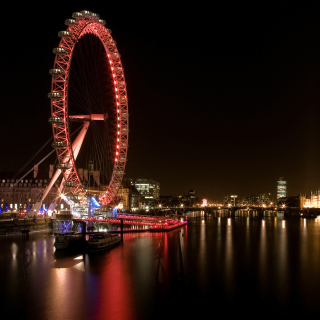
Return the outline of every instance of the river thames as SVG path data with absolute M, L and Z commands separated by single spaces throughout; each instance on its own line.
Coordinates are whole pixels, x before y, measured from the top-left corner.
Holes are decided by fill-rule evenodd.
M 111 250 L 92 255 L 75 253 L 56 253 L 54 247 L 54 237 L 52 231 L 33 232 L 26 240 L 19 234 L 0 236 L 0 246 L 1 312 L 11 318 L 37 319 L 143 319 L 213 317 L 245 316 L 251 318 L 278 318 L 298 316 L 313 318 L 320 317 L 320 223 L 317 219 L 260 217 L 208 217 L 188 215 L 188 226 L 166 233 L 138 233 L 124 234 L 123 243 Z

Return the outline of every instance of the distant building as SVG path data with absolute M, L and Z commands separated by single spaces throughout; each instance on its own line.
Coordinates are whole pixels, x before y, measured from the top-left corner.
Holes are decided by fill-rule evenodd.
M 194 189 L 190 189 L 188 194 L 186 198 L 186 201 L 188 201 L 190 205 L 193 205 L 200 202 L 200 199 L 197 197 Z
M 160 199 L 160 183 L 155 181 L 151 179 L 127 179 L 126 181 L 130 184 L 128 185 L 134 186 L 141 196 L 142 208 L 143 209 L 149 208 L 153 205 L 155 201 L 159 201 Z
M 242 197 L 241 201 L 241 205 L 246 206 L 250 206 L 259 205 L 260 200 L 259 196 L 248 196 L 246 197 Z M 231 204 L 231 200 L 228 200 L 230 201 L 226 204 L 230 204 L 229 203 Z
M 286 197 L 287 193 L 287 181 L 284 180 L 281 176 L 277 182 L 277 199 L 281 198 Z
M 300 194 L 300 207 L 311 208 L 320 208 L 320 190 L 316 190 L 318 191 L 312 192 L 309 194 Z
M 242 197 L 240 200 L 237 195 L 225 196 L 225 205 L 246 206 L 269 206 L 273 204 L 273 200 L 271 198 L 271 193 L 263 193 L 258 196 L 250 196 Z
M 117 194 L 117 195 L 120 199 L 120 202 L 122 211 L 126 211 L 129 212 L 134 211 L 140 209 L 142 209 L 142 204 L 141 199 L 142 197 L 134 185 L 132 185 L 125 180 L 123 180 L 120 188 Z
M 36 174 L 31 173 L 29 174 L 19 181 L 19 179 L 11 179 L 16 174 L 8 172 L 0 173 L 0 203 L 1 211 L 6 211 L 8 210 L 17 212 L 27 210 L 29 210 L 33 205 L 42 195 L 51 179 L 50 173 L 40 172 Z M 44 209 L 49 206 L 50 203 L 57 197 L 58 181 L 52 188 L 44 200 L 42 205 Z

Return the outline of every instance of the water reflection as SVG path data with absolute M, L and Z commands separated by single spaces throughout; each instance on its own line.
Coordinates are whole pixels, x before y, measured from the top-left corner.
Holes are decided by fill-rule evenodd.
M 233 249 L 234 251 L 233 244 L 233 227 L 231 218 L 228 218 L 227 221 L 226 235 L 225 242 L 225 248 L 223 249 L 225 252 L 225 260 L 224 264 L 225 274 L 224 280 L 226 284 L 226 291 L 229 295 L 233 293 L 234 291 L 234 276 Z
M 318 301 L 320 290 L 320 225 L 318 221 L 309 219 L 269 217 L 239 216 L 235 217 L 207 215 L 200 213 L 188 217 L 188 225 L 181 230 L 177 229 L 168 233 L 129 233 L 124 235 L 124 242 L 113 250 L 91 255 L 86 254 L 55 252 L 53 246 L 54 236 L 47 233 L 30 234 L 29 239 L 24 239 L 20 236 L 0 237 L 2 250 L 0 255 L 1 299 L 12 312 L 12 317 L 39 319 L 154 319 L 177 316 L 182 317 L 190 316 L 194 311 L 199 317 L 211 312 L 213 304 L 218 310 L 237 310 L 237 315 L 258 316 L 252 310 L 259 308 L 267 316 L 320 315 Z M 240 311 L 249 303 L 252 307 L 244 312 Z M 172 305 L 183 306 L 179 307 L 172 309 Z M 16 308 L 17 300 L 20 307 Z

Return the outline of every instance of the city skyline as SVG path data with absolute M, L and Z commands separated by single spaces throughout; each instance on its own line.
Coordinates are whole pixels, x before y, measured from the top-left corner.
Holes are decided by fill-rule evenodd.
M 310 5 L 281 3 L 256 6 L 235 4 L 231 6 L 221 4 L 212 11 L 204 7 L 161 7 L 156 11 L 134 4 L 122 4 L 103 6 L 89 6 L 80 1 L 72 5 L 67 3 L 62 10 L 36 10 L 26 16 L 24 7 L 14 8 L 7 5 L 18 23 L 10 23 L 12 16 L 5 16 L 2 20 L 4 31 L 10 24 L 10 32 L 5 32 L 3 42 L 8 50 L 3 51 L 2 82 L 2 111 L 1 126 L 3 134 L 0 171 L 18 171 L 53 134 L 48 119 L 50 115 L 50 102 L 47 95 L 50 90 L 49 70 L 53 65 L 52 49 L 58 44 L 58 31 L 65 29 L 64 21 L 75 11 L 86 9 L 99 13 L 116 39 L 125 72 L 129 101 L 129 147 L 125 178 L 147 178 L 160 182 L 161 194 L 186 194 L 192 188 L 203 198 L 220 199 L 227 194 L 246 196 L 269 192 L 276 198 L 276 180 L 282 175 L 288 183 L 287 195 L 316 191 L 320 185 L 318 126 L 320 73 L 319 60 L 320 47 L 316 40 L 320 28 L 316 9 Z

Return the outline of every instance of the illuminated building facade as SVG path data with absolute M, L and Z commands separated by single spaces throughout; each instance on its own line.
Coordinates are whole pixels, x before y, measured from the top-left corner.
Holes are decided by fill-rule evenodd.
M 135 187 L 141 196 L 142 208 L 144 209 L 153 205 L 154 201 L 159 201 L 160 197 L 160 183 L 155 181 L 151 179 L 127 179 L 130 185 Z
M 23 179 L 19 181 L 19 179 L 11 179 L 15 175 L 12 173 L 0 173 L 0 207 L 2 212 L 7 211 L 18 212 L 30 209 L 35 202 L 41 197 L 50 180 L 48 173 L 39 172 L 36 177 L 32 175 L 32 173 L 28 175 Z M 42 207 L 45 209 L 54 199 L 56 197 L 58 185 L 54 185 L 44 200 Z
M 284 197 L 286 197 L 287 193 L 287 181 L 284 180 L 281 176 L 277 182 L 277 199 Z
M 300 194 L 300 205 L 301 207 L 310 208 L 320 208 L 320 190 L 318 190 L 316 191 L 311 193 L 306 195 L 307 194 Z
M 122 206 L 121 210 L 126 212 L 135 211 L 139 209 L 142 209 L 142 204 L 141 199 L 142 197 L 135 187 L 136 186 L 132 185 L 125 180 L 123 180 L 120 188 L 117 195 L 121 199 L 120 202 Z

